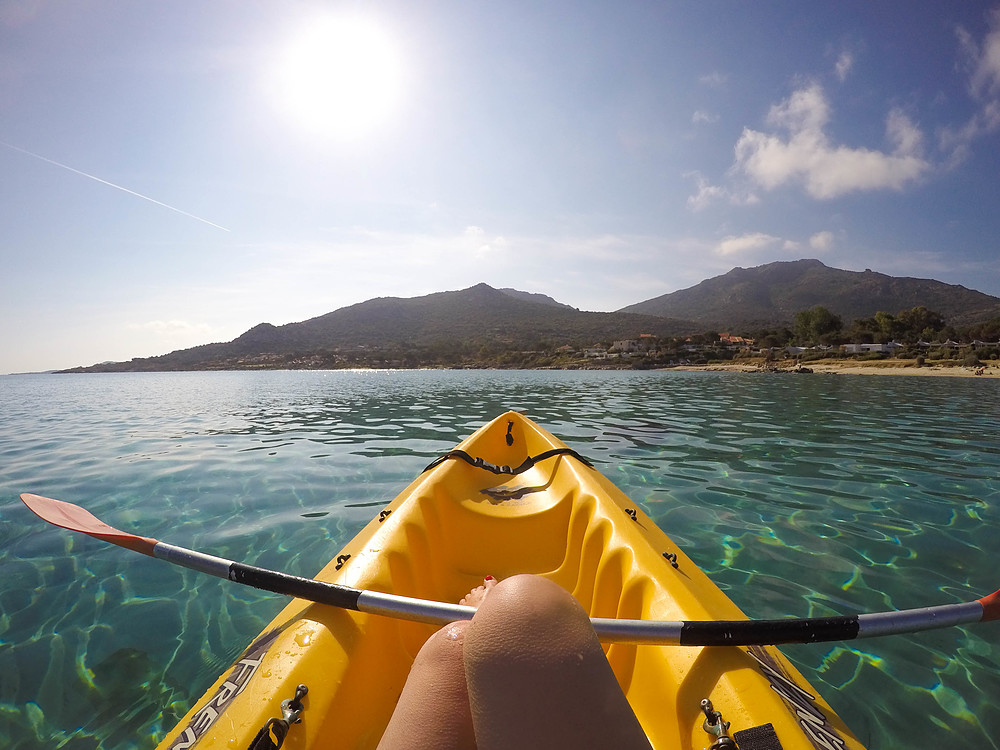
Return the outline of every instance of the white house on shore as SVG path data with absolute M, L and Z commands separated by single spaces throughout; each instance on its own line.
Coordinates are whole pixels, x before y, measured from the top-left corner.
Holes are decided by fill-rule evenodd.
M 904 345 L 891 340 L 890 342 L 877 344 L 875 343 L 861 343 L 843 344 L 840 349 L 848 354 L 859 354 L 875 352 L 880 353 L 894 354 L 900 349 L 904 348 Z

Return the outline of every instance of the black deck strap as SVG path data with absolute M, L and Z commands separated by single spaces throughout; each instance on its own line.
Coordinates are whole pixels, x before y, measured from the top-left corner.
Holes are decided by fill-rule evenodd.
M 278 750 L 281 748 L 289 729 L 289 724 L 282 719 L 271 718 L 259 731 L 249 745 L 248 750 Z
M 474 467 L 483 469 L 499 475 L 515 475 L 523 473 L 531 468 L 538 462 L 560 455 L 566 455 L 571 456 L 590 468 L 594 468 L 592 463 L 576 451 L 570 448 L 555 448 L 532 457 L 528 457 L 517 468 L 504 465 L 495 465 L 479 457 L 473 457 L 465 451 L 457 449 L 447 452 L 433 461 L 424 469 L 422 473 L 433 469 L 448 459 L 460 459 Z
M 771 723 L 762 725 L 734 732 L 733 737 L 741 750 L 784 750 Z

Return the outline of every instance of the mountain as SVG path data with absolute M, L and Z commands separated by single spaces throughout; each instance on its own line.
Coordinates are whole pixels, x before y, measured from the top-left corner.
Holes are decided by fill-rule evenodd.
M 690 322 L 632 313 L 583 312 L 548 297 L 510 290 L 503 291 L 481 284 L 463 290 L 437 293 L 415 298 L 379 297 L 304 321 L 278 326 L 262 322 L 230 342 L 204 345 L 160 356 L 76 369 L 71 371 L 143 371 L 303 367 L 392 366 L 491 364 L 502 352 L 551 349 L 567 344 L 578 347 L 616 339 L 635 338 L 644 333 L 667 336 L 695 333 L 699 327 Z
M 884 311 L 894 315 L 920 305 L 941 314 L 951 326 L 969 325 L 1000 317 L 1000 298 L 934 280 L 892 277 L 871 271 L 855 272 L 829 268 L 816 259 L 773 263 L 750 269 L 739 268 L 686 289 L 642 302 L 612 313 L 579 311 L 548 296 L 482 285 L 412 298 L 381 297 L 346 307 L 309 320 L 278 326 L 262 322 L 230 342 L 209 344 L 154 357 L 74 369 L 70 372 L 157 371 L 219 369 L 459 366 L 560 366 L 552 352 L 565 344 L 576 347 L 651 334 L 661 337 L 685 336 L 712 330 L 745 333 L 761 328 L 793 324 L 796 313 L 822 305 L 848 323 Z
M 736 268 L 726 274 L 706 280 L 693 287 L 661 296 L 623 308 L 619 312 L 679 318 L 694 321 L 704 330 L 740 330 L 792 324 L 796 313 L 822 305 L 848 323 L 854 319 L 871 317 L 881 310 L 894 315 L 920 305 L 941 314 L 949 324 L 959 326 L 984 321 L 1000 315 L 1000 299 L 974 290 L 933 280 L 890 276 L 868 270 L 859 272 L 830 268 L 819 261 L 806 259 L 788 262 L 777 262 L 753 268 Z
M 536 293 L 525 292 L 509 288 L 502 288 L 498 290 L 503 293 L 518 299 L 540 303 L 568 309 L 577 309 L 559 302 L 547 295 Z

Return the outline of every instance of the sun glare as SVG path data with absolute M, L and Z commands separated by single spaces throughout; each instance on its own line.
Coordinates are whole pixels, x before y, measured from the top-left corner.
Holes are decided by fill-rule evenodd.
M 320 18 L 292 41 L 278 67 L 276 81 L 278 103 L 283 112 L 298 125 L 319 135 L 339 139 L 356 139 L 362 137 L 388 119 L 400 99 L 402 70 L 396 47 L 390 37 L 378 26 L 363 18 L 347 16 Z

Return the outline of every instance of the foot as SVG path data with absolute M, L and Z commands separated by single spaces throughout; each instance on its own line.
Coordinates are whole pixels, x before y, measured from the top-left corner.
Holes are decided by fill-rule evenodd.
M 471 606 L 477 608 L 496 584 L 497 580 L 492 576 L 487 576 L 484 580 L 484 584 L 473 589 L 464 597 L 460 600 L 459 604 L 467 606 Z

